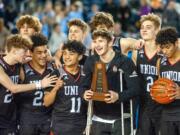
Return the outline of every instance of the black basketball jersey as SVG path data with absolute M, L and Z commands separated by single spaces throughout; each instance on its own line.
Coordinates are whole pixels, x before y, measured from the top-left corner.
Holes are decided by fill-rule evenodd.
M 13 96 L 11 92 L 1 84 L 0 85 L 0 128 L 8 128 L 12 126 L 15 126 L 16 114 L 16 104 L 15 104 Z M 6 63 L 3 59 L 4 58 L 0 58 L 0 65 L 4 70 L 5 73 L 10 77 L 13 82 L 17 84 L 19 81 L 20 65 L 18 64 L 12 66 Z
M 180 87 L 180 60 L 177 62 L 173 64 L 172 65 L 166 57 L 163 57 L 160 62 L 160 76 L 164 78 L 167 78 L 173 81 L 179 85 Z M 176 100 L 171 103 L 164 106 L 163 113 L 164 118 L 162 119 L 173 121 L 180 121 L 180 100 L 178 100 L 180 99 Z
M 121 50 L 120 41 L 121 37 L 114 37 L 113 48 L 113 50 L 118 51 L 121 53 L 122 53 Z
M 137 70 L 141 79 L 141 86 L 143 89 L 142 95 L 142 99 L 141 103 L 142 107 L 143 108 L 152 115 L 154 114 L 155 115 L 160 113 L 157 113 L 161 110 L 159 104 L 158 104 L 154 101 L 152 99 L 150 95 L 150 88 L 153 84 L 154 81 L 158 79 L 157 68 L 156 66 L 157 62 L 157 60 L 163 55 L 161 55 L 157 53 L 151 58 L 148 58 L 148 57 L 145 52 L 145 49 L 143 48 L 139 50 L 138 49 L 137 56 Z
M 63 67 L 59 69 L 59 70 L 61 78 L 64 82 L 65 83 L 63 87 L 57 92 L 56 99 L 54 104 L 53 115 L 53 120 L 61 122 L 75 122 L 85 124 L 86 118 L 86 108 L 84 103 L 83 102 L 82 95 L 83 91 L 80 88 L 81 83 L 84 77 L 84 72 L 83 74 L 82 68 L 80 68 L 78 73 L 74 76 L 67 72 L 64 67 Z
M 20 117 L 20 121 L 23 122 L 29 123 L 44 122 L 42 121 L 50 117 L 51 111 L 51 107 L 46 107 L 43 105 L 43 101 L 45 89 L 38 89 L 40 90 L 36 90 L 20 93 L 18 96 L 18 101 Z M 33 83 L 37 81 L 41 80 L 47 75 L 52 73 L 56 69 L 54 69 L 52 64 L 51 63 L 47 63 L 45 71 L 41 74 L 37 71 L 28 63 L 29 64 L 24 64 L 23 67 L 25 75 L 25 78 L 23 82 L 25 84 Z
M 180 87 L 180 60 L 177 62 L 173 64 L 170 63 L 166 57 L 163 57 L 160 62 L 160 76 L 163 78 L 167 78 L 173 81 L 179 85 Z

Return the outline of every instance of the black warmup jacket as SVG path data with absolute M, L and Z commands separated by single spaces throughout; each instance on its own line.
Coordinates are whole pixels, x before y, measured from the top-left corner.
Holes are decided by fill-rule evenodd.
M 121 110 L 120 103 L 123 102 L 129 101 L 129 99 L 136 97 L 140 94 L 140 91 L 139 78 L 136 72 L 136 69 L 134 63 L 130 59 L 123 55 L 118 52 L 115 52 L 115 56 L 111 62 L 105 65 L 107 66 L 106 71 L 108 83 L 108 89 L 117 92 L 119 95 L 119 100 L 114 103 L 110 104 L 105 104 L 107 103 L 103 102 L 94 101 L 94 114 L 102 118 L 107 119 L 116 119 L 120 118 L 121 114 Z M 99 61 L 99 57 L 98 55 L 89 56 L 85 63 L 84 67 L 85 79 L 83 80 L 82 87 L 85 91 L 86 90 L 90 89 L 91 85 L 93 71 L 94 69 L 94 65 L 96 61 Z M 120 92 L 120 78 L 119 69 L 122 69 L 124 73 L 123 74 L 123 92 Z M 125 106 L 125 110 L 127 108 L 126 104 Z

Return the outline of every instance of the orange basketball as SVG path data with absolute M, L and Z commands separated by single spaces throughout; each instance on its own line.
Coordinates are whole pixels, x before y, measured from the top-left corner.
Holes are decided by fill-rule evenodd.
M 157 80 L 156 80 L 150 89 L 150 93 L 153 99 L 154 100 L 159 103 L 162 104 L 166 104 L 170 103 L 174 101 L 174 99 L 170 99 L 168 95 L 171 94 L 173 94 L 175 91 L 176 84 L 172 81 L 166 78 L 161 78 Z

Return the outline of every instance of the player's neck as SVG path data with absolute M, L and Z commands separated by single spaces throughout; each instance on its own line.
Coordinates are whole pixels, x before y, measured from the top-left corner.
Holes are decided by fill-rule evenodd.
M 31 62 L 30 60 L 30 64 L 33 68 L 34 69 L 38 72 L 42 74 L 45 70 L 46 69 L 46 65 L 44 66 L 42 66 L 38 64 L 32 60 Z
M 7 55 L 3 57 L 4 61 L 8 64 L 10 65 L 14 65 L 18 63 L 14 58 L 14 56 L 9 53 Z
M 145 41 L 145 48 L 149 50 L 147 51 L 156 51 L 158 47 L 157 46 L 155 43 L 155 40 L 148 40 L 150 41 Z
M 105 63 L 110 63 L 108 62 L 112 61 L 113 57 L 114 59 L 115 53 L 112 48 L 109 48 L 107 52 L 103 55 L 100 56 L 101 61 Z
M 65 70 L 71 74 L 75 75 L 76 74 L 78 73 L 79 69 L 79 68 L 78 64 L 74 64 L 76 65 L 68 66 L 64 65 Z
M 173 55 L 170 59 L 169 57 L 169 61 L 172 63 L 175 63 L 180 60 L 180 48 L 177 48 L 177 50 Z
M 155 40 L 148 40 L 150 41 L 145 41 L 145 46 L 144 47 L 147 54 L 155 53 L 158 49 L 157 45 L 155 44 Z

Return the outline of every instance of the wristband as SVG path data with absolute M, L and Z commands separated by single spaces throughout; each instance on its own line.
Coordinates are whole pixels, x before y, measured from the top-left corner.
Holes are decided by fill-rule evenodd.
M 35 83 L 37 91 L 38 90 L 42 89 L 41 81 L 40 80 L 36 82 Z

